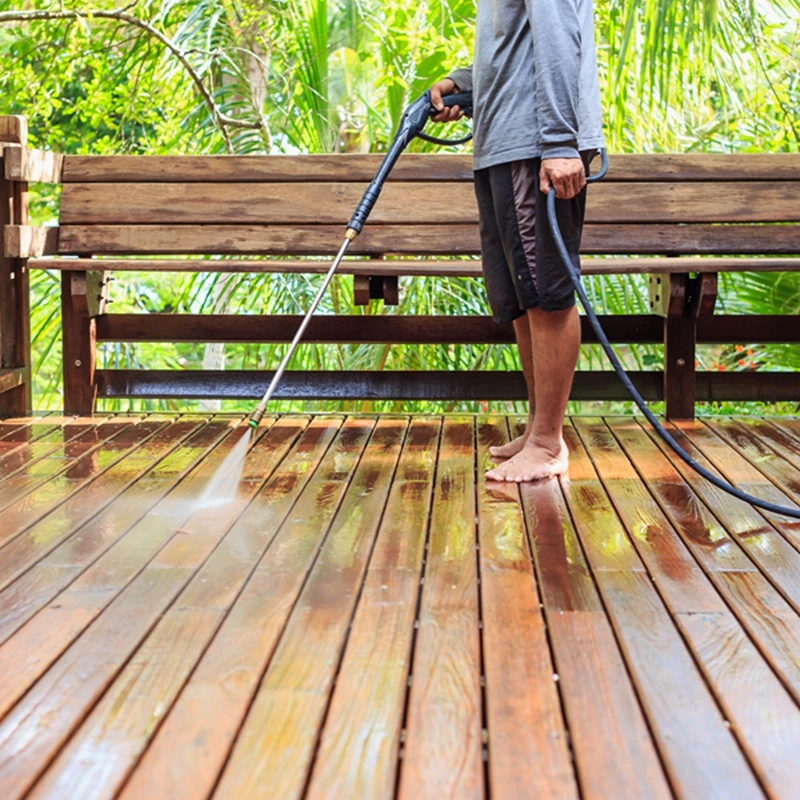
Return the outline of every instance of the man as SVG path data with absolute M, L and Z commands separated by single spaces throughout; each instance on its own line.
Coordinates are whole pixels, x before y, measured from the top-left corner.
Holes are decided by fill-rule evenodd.
M 490 480 L 525 482 L 547 478 L 567 471 L 568 454 L 561 431 L 580 346 L 580 327 L 572 285 L 555 247 L 546 217 L 546 194 L 552 185 L 557 188 L 559 225 L 577 267 L 584 214 L 587 165 L 603 141 L 600 96 L 594 39 L 592 0 L 478 0 L 474 64 L 434 84 L 431 90 L 433 105 L 441 112 L 433 119 L 444 122 L 460 118 L 459 108 L 444 109 L 441 96 L 472 89 L 474 102 L 474 177 L 479 210 L 484 279 L 495 321 L 513 324 L 529 395 L 530 411 L 526 433 L 505 446 L 491 449 L 492 457 L 505 460 L 486 474 Z

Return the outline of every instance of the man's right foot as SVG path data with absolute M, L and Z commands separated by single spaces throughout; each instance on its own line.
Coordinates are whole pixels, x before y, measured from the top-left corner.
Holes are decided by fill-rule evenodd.
M 511 441 L 503 445 L 489 447 L 489 452 L 492 457 L 498 459 L 506 459 L 511 458 L 519 453 L 523 448 L 528 440 L 531 426 L 529 425 L 526 429 L 523 434 Z

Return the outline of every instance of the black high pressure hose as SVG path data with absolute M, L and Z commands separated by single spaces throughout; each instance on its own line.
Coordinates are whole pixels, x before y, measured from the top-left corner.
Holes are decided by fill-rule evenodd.
M 682 448 L 674 438 L 661 424 L 649 408 L 624 369 L 612 347 L 590 303 L 580 280 L 580 276 L 571 259 L 559 227 L 556 208 L 557 193 L 555 187 L 551 187 L 547 199 L 547 210 L 549 223 L 562 261 L 570 277 L 581 304 L 600 343 L 615 371 L 633 400 L 660 437 L 674 452 L 696 472 L 708 481 L 723 491 L 743 501 L 767 511 L 800 520 L 800 509 L 783 507 L 758 498 L 740 490 L 707 470 Z M 608 172 L 608 158 L 606 150 L 601 150 L 602 164 L 600 171 L 594 176 L 587 178 L 588 183 L 600 181 Z

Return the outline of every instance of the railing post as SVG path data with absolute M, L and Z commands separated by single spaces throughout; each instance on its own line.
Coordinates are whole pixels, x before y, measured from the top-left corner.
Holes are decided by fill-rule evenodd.
M 66 414 L 89 416 L 93 414 L 97 393 L 97 387 L 95 379 L 96 363 L 96 318 L 105 311 L 108 283 L 106 271 L 66 271 L 62 271 L 62 311 L 64 410 Z
M 31 411 L 30 307 L 27 259 L 6 257 L 4 242 L 0 248 L 0 417 L 24 416 Z M 6 176 L 6 159 L 3 151 L 0 161 L 0 232 L 4 236 L 5 225 L 28 225 L 28 186 L 26 182 L 8 180 Z M 25 147 L 27 141 L 27 121 L 22 116 L 0 116 L 0 150 L 4 151 L 7 144 Z

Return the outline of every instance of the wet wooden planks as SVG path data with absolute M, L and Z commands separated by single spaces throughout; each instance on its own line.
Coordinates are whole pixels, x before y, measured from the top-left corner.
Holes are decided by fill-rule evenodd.
M 564 432 L 573 457 L 568 477 L 520 488 L 485 481 L 489 447 L 513 435 L 519 422 L 500 416 L 285 416 L 264 420 L 228 502 L 200 507 L 198 500 L 223 461 L 251 435 L 237 416 L 148 416 L 69 419 L 52 415 L 0 423 L 0 499 L 7 498 L 0 528 L 0 777 L 5 797 L 72 798 L 347 797 L 792 798 L 800 780 L 800 564 L 800 529 L 795 520 L 765 513 L 725 496 L 674 459 L 645 426 L 630 418 L 574 418 Z M 785 505 L 800 500 L 800 426 L 797 419 L 716 419 L 675 426 L 672 431 L 699 461 L 750 490 Z

